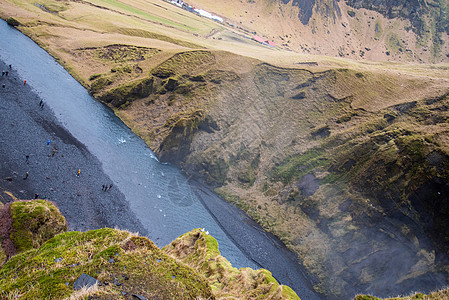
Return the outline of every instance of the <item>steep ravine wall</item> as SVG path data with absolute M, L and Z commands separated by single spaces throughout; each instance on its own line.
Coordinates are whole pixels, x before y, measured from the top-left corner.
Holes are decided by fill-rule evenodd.
M 186 71 L 164 74 L 153 71 L 154 82 L 152 90 L 169 89 L 132 103 L 119 113 L 133 125 L 132 116 L 142 117 L 142 107 L 146 106 L 145 114 L 162 125 L 143 136 L 162 159 L 178 164 L 189 174 L 202 179 L 225 198 L 242 208 L 265 228 L 280 237 L 288 247 L 298 254 L 308 271 L 319 278 L 316 289 L 332 298 L 348 298 L 359 292 L 385 296 L 417 290 L 428 291 L 447 284 L 447 244 L 446 206 L 449 176 L 447 166 L 449 160 L 447 144 L 448 91 L 440 88 L 427 90 L 430 96 L 424 100 L 420 95 L 423 87 L 412 78 L 400 78 L 412 88 L 405 97 L 391 86 L 400 80 L 393 75 L 371 72 L 358 72 L 346 69 L 312 72 L 308 70 L 280 68 L 252 61 L 240 62 L 240 71 L 216 70 L 218 58 L 215 54 L 206 65 L 194 72 Z M 175 91 L 184 85 L 190 86 L 188 94 Z

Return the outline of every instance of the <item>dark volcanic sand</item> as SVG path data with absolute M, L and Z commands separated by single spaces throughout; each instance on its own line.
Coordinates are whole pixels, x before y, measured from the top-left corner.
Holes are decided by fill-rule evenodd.
M 9 75 L 0 77 L 0 187 L 12 193 L 20 199 L 34 199 L 35 192 L 39 194 L 39 198 L 45 198 L 55 202 L 68 222 L 70 230 L 87 230 L 106 227 L 125 229 L 147 235 L 146 231 L 131 211 L 123 194 L 114 186 L 107 192 L 102 191 L 102 185 L 113 183 L 104 172 L 101 164 L 96 157 L 91 154 L 86 147 L 72 136 L 60 123 L 48 107 L 40 108 L 39 104 L 41 100 L 35 92 L 19 78 L 12 68 L 0 61 L 0 71 L 8 71 Z M 27 171 L 29 174 L 28 179 L 23 179 Z M 53 147 L 57 149 L 54 156 L 52 156 Z M 29 155 L 29 162 L 26 164 L 26 155 Z M 81 169 L 80 177 L 75 175 Z M 47 146 L 47 140 L 52 141 Z

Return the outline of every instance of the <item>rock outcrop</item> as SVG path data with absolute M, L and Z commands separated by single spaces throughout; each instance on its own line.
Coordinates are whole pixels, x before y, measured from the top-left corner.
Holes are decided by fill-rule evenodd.
M 65 219 L 61 214 L 58 208 L 51 202 L 44 200 L 35 200 L 33 201 L 15 201 L 7 204 L 1 207 L 0 218 L 0 237 L 2 244 L 2 248 L 8 258 L 18 253 L 35 248 L 39 248 L 44 242 L 58 234 L 67 231 L 67 225 Z

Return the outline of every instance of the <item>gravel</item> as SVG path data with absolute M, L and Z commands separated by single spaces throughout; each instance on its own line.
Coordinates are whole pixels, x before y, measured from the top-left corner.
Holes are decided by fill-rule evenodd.
M 69 223 L 69 230 L 79 230 L 83 231 L 106 227 L 124 229 L 147 236 L 147 232 L 131 210 L 123 194 L 115 186 L 106 192 L 102 190 L 103 183 L 109 186 L 113 181 L 104 173 L 101 162 L 89 152 L 87 148 L 70 134 L 59 122 L 52 111 L 46 106 L 40 107 L 40 97 L 16 75 L 14 69 L 0 60 L 0 71 L 8 71 L 8 75 L 0 76 L 0 188 L 13 193 L 18 199 L 34 199 L 37 193 L 39 198 L 44 198 L 55 202 Z M 79 169 L 80 175 L 76 176 Z

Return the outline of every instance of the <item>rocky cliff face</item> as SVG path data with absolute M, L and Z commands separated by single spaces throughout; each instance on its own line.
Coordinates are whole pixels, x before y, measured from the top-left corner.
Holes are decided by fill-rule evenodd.
M 446 257 L 449 248 L 446 215 L 449 150 L 447 146 L 448 90 L 445 80 L 428 81 L 418 77 L 381 71 L 359 71 L 344 69 L 321 71 L 281 68 L 247 59 L 215 69 L 219 65 L 220 53 L 196 53 L 208 57 L 206 63 L 196 71 L 179 71 L 165 79 L 153 72 L 158 79 L 178 85 L 189 83 L 194 102 L 177 96 L 176 89 L 151 96 L 153 100 L 145 105 L 165 118 L 151 135 L 152 146 L 161 158 L 179 164 L 186 172 L 203 180 L 228 200 L 246 210 L 249 215 L 278 236 L 299 255 L 308 271 L 316 278 L 315 289 L 330 297 L 347 298 L 359 292 L 368 292 L 383 296 L 407 292 L 413 289 L 427 291 L 446 284 Z M 138 100 L 121 113 L 139 118 L 143 100 Z

